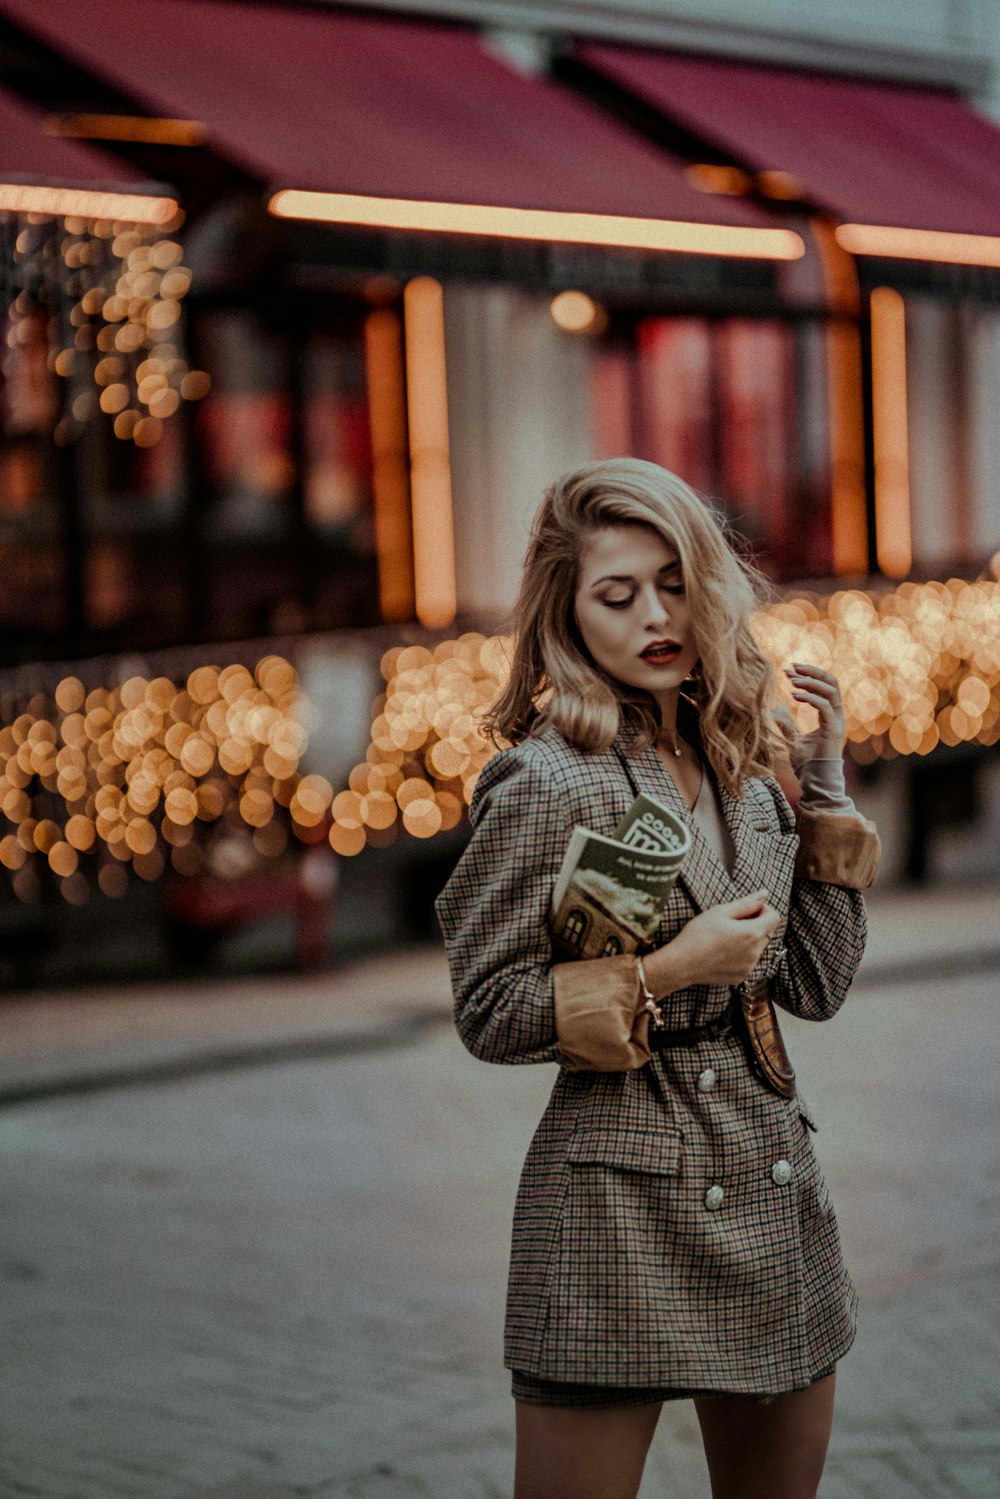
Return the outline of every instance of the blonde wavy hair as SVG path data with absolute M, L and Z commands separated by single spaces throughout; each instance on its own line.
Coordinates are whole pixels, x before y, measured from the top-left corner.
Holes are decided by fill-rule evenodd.
M 622 731 L 631 750 L 654 742 L 660 730 L 659 710 L 653 695 L 617 682 L 596 665 L 585 648 L 576 622 L 575 603 L 581 550 L 589 537 L 607 525 L 640 524 L 653 529 L 679 556 L 698 656 L 696 668 L 683 690 L 678 722 L 694 710 L 704 753 L 718 781 L 739 796 L 747 777 L 772 772 L 787 748 L 773 721 L 777 692 L 773 668 L 752 637 L 748 616 L 765 591 L 762 576 L 735 552 L 716 516 L 685 482 L 653 462 L 624 458 L 594 463 L 558 479 L 547 491 L 533 524 L 520 590 L 512 615 L 513 646 L 510 679 L 484 719 L 484 730 L 497 742 L 517 743 L 553 726 L 573 745 L 589 753 L 608 749 Z

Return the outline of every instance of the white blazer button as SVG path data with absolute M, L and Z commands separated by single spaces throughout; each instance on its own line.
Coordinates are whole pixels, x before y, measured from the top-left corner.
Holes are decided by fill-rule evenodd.
M 724 1191 L 722 1187 L 717 1185 L 713 1185 L 706 1192 L 704 1200 L 706 1208 L 711 1211 L 717 1210 L 722 1204 L 724 1197 Z
M 771 1172 L 772 1179 L 775 1184 L 781 1186 L 785 1185 L 791 1180 L 792 1174 L 792 1169 L 788 1161 L 784 1159 L 780 1159 L 773 1166 Z
M 699 1076 L 697 1082 L 697 1087 L 701 1092 L 706 1093 L 710 1091 L 714 1088 L 716 1080 L 716 1071 L 712 1068 L 708 1066 Z

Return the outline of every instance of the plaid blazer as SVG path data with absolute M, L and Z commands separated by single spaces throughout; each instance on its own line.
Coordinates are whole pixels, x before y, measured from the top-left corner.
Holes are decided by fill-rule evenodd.
M 539 1378 L 590 1384 L 770 1395 L 800 1388 L 829 1369 L 854 1340 L 856 1297 L 842 1260 L 834 1210 L 810 1140 L 815 1125 L 801 1096 L 788 1102 L 767 1089 L 750 1071 L 737 1038 L 729 1037 L 655 1053 L 648 1065 L 629 1072 L 561 1071 L 527 1156 L 516 1202 L 505 1336 L 505 1363 Z M 475 1056 L 494 1063 L 558 1063 L 548 918 L 553 883 L 575 823 L 610 834 L 634 795 L 616 751 L 586 755 L 552 730 L 493 757 L 480 776 L 472 806 L 473 836 L 436 906 L 447 946 L 460 1038 Z M 793 876 L 797 841 L 793 813 L 775 780 L 754 779 L 741 800 L 719 787 L 720 802 L 736 851 L 731 876 L 693 827 L 693 847 L 664 911 L 655 943 L 663 944 L 700 910 L 765 887 L 782 920 L 753 974 L 774 974 L 781 1006 L 814 1021 L 832 1017 L 843 1001 L 864 950 L 864 903 L 858 892 Z M 665 1004 L 671 1028 L 702 1024 L 724 1011 L 730 991 L 705 983 L 676 992 Z M 653 747 L 629 757 L 635 782 L 687 819 L 687 807 Z

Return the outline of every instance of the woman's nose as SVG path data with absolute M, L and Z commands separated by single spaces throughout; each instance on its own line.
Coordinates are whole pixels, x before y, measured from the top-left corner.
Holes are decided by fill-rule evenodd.
M 655 587 L 642 591 L 644 625 L 648 628 L 653 628 L 661 626 L 666 623 L 669 617 L 669 613 L 665 599 L 659 590 Z

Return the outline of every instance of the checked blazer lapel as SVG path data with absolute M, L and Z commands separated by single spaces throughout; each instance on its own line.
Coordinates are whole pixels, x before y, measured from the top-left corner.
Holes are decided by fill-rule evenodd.
M 730 876 L 705 839 L 654 746 L 648 746 L 630 758 L 638 781 L 647 785 L 651 792 L 682 819 L 691 831 L 692 845 L 680 873 L 679 881 L 699 911 L 734 899 L 754 888 L 752 883 L 744 889 L 739 881 L 742 846 L 745 842 L 746 818 L 744 803 L 720 786 L 716 787 L 722 811 L 736 851 L 735 878 Z

